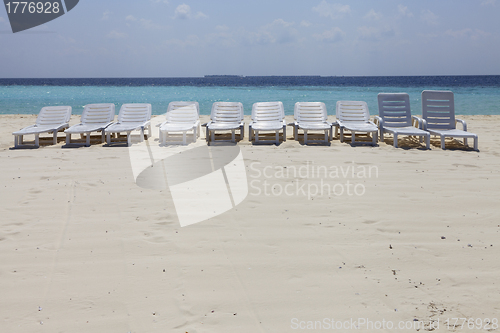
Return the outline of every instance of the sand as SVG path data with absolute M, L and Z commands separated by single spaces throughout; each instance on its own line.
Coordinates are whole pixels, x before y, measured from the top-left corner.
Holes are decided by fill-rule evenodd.
M 94 140 L 91 147 L 63 148 L 64 142 L 35 149 L 14 149 L 12 132 L 35 122 L 35 116 L 2 115 L 0 133 L 1 188 L 0 221 L 0 326 L 2 332 L 268 332 L 329 331 L 332 327 L 385 332 L 416 331 L 415 327 L 436 332 L 475 331 L 492 321 L 486 328 L 496 329 L 500 318 L 500 208 L 500 141 L 498 133 L 499 116 L 463 116 L 472 132 L 479 134 L 479 153 L 455 144 L 442 151 L 434 138 L 428 151 L 414 141 L 400 141 L 401 149 L 393 148 L 389 139 L 375 147 L 352 145 L 334 140 L 328 145 L 305 145 L 293 140 L 292 129 L 288 127 L 288 140 L 280 145 L 251 145 L 246 138 L 239 143 L 247 174 L 249 195 L 238 206 L 208 220 L 181 228 L 170 191 L 144 188 L 136 185 L 127 146 L 105 146 Z M 475 320 L 469 328 L 447 327 L 464 322 L 463 318 Z M 314 192 L 325 184 L 336 186 L 336 192 Z M 205 146 L 203 137 L 188 148 Z M 328 177 L 312 174 L 328 168 Z M 77 124 L 79 116 L 73 116 L 70 124 Z

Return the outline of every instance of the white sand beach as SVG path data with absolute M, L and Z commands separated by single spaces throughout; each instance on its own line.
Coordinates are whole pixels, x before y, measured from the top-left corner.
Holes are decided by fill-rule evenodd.
M 328 331 L 336 327 L 348 332 L 352 321 L 363 331 L 394 332 L 429 330 L 437 332 L 479 332 L 479 325 L 499 332 L 500 306 L 500 139 L 498 133 L 499 116 L 456 116 L 467 121 L 469 131 L 479 135 L 479 153 L 456 144 L 443 151 L 434 138 L 428 151 L 416 141 L 399 140 L 402 148 L 393 148 L 391 138 L 375 147 L 350 145 L 334 139 L 329 145 L 305 145 L 293 140 L 292 127 L 287 127 L 287 141 L 277 146 L 270 144 L 252 145 L 247 137 L 239 143 L 248 177 L 248 197 L 236 207 L 208 220 L 181 228 L 170 191 L 141 188 L 135 182 L 127 146 L 106 146 L 94 140 L 90 147 L 65 148 L 62 133 L 58 145 L 44 144 L 40 149 L 14 149 L 12 132 L 35 122 L 35 115 L 2 115 L 0 133 L 1 188 L 0 221 L 0 327 L 2 332 L 163 332 L 273 332 Z M 452 318 L 473 319 L 473 328 L 452 327 L 463 323 Z M 337 185 L 336 192 L 319 192 L 324 184 Z M 330 171 L 327 177 L 311 173 L 326 168 Z M 192 146 L 205 146 L 204 135 Z M 71 116 L 71 125 L 78 123 L 80 116 Z M 303 174 L 284 173 L 285 168 Z

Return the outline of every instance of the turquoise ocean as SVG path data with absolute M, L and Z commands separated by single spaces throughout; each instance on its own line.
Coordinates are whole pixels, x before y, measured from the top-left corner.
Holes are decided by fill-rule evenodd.
M 172 78 L 72 79 L 0 79 L 0 114 L 37 114 L 42 107 L 52 105 L 70 105 L 73 109 L 73 114 L 81 114 L 84 105 L 94 103 L 116 103 L 117 113 L 122 103 L 151 103 L 154 115 L 164 114 L 170 101 L 199 101 L 201 114 L 210 114 L 212 103 L 219 101 L 235 101 L 243 103 L 245 114 L 251 114 L 252 103 L 268 101 L 282 101 L 287 115 L 292 115 L 295 102 L 316 101 L 325 102 L 329 114 L 334 115 L 337 100 L 366 100 L 371 114 L 378 114 L 377 94 L 383 92 L 405 92 L 410 95 L 412 114 L 420 114 L 421 106 L 420 102 L 422 90 L 450 90 L 455 93 L 456 114 L 471 115 L 500 115 L 500 76 L 438 76 L 416 77 L 279 77 L 208 76 L 199 78 Z

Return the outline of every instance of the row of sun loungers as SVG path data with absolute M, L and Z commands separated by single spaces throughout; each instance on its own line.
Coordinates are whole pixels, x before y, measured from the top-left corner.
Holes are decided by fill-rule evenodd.
M 445 137 L 463 138 L 466 146 L 468 137 L 474 139 L 474 150 L 478 149 L 477 135 L 467 131 L 466 122 L 455 118 L 454 99 L 453 93 L 449 91 L 426 91 L 422 91 L 422 119 L 411 115 L 409 95 L 405 93 L 379 93 L 378 98 L 379 114 L 372 123 L 366 101 L 338 101 L 336 105 L 336 122 L 328 123 L 326 105 L 321 102 L 297 102 L 294 111 L 294 122 L 289 124 L 285 122 L 284 108 L 282 102 L 267 102 L 255 103 L 252 108 L 251 122 L 248 127 L 250 141 L 259 142 L 259 134 L 263 132 L 274 132 L 275 142 L 279 144 L 281 132 L 282 141 L 286 141 L 286 128 L 291 125 L 294 130 L 294 139 L 298 140 L 299 129 L 304 132 L 304 144 L 308 144 L 308 133 L 312 131 L 324 133 L 324 142 L 332 140 L 334 127 L 336 138 L 340 130 L 340 141 L 344 142 L 344 131 L 351 132 L 351 143 L 366 143 L 366 141 L 356 141 L 356 133 L 371 137 L 371 145 L 377 145 L 379 135 L 382 142 L 386 133 L 392 134 L 394 147 L 398 147 L 398 137 L 402 135 L 419 137 L 421 142 L 425 140 L 426 147 L 430 149 L 430 135 L 438 135 L 441 139 L 441 148 L 445 149 Z M 116 136 L 124 132 L 127 136 L 127 144 L 131 146 L 130 133 L 139 129 L 142 142 L 146 128 L 151 136 L 151 104 L 125 104 L 121 106 L 117 123 L 113 122 L 115 115 L 115 104 L 90 104 L 85 106 L 80 124 L 69 127 L 71 107 L 46 107 L 42 109 L 34 125 L 13 133 L 15 137 L 15 148 L 23 144 L 23 135 L 35 134 L 35 146 L 39 146 L 39 133 L 52 133 L 55 145 L 57 141 L 57 132 L 64 130 L 67 144 L 71 144 L 71 134 L 80 134 L 81 138 L 86 137 L 86 145 L 90 146 L 90 132 L 101 132 L 101 141 L 110 144 L 112 135 Z M 166 145 L 170 134 L 182 134 L 182 143 L 187 144 L 187 133 L 192 133 L 194 142 L 201 135 L 201 127 L 198 102 L 171 102 L 166 113 L 166 121 L 159 125 L 159 142 Z M 236 131 L 239 131 L 240 141 L 244 136 L 243 104 L 238 102 L 217 102 L 212 105 L 211 120 L 206 125 L 206 142 L 215 142 L 217 131 L 231 131 L 231 141 L 236 142 Z M 455 128 L 459 121 L 462 125 L 462 130 Z

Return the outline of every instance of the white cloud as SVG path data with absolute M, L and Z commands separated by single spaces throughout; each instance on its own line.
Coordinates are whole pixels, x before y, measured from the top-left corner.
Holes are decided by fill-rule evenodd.
M 429 25 L 436 25 L 439 23 L 438 18 L 438 16 L 431 11 L 429 10 L 423 10 L 421 14 L 421 19 Z
M 115 30 L 112 30 L 107 36 L 108 38 L 115 39 L 123 39 L 128 37 L 128 35 L 126 33 L 122 33 Z
M 151 2 L 156 3 L 162 3 L 169 4 L 169 0 L 151 0 Z
M 378 20 L 382 19 L 383 15 L 381 13 L 377 13 L 374 9 L 371 9 L 364 17 L 365 19 L 374 20 Z
M 251 42 L 264 45 L 271 44 L 283 44 L 295 42 L 298 40 L 298 31 L 294 27 L 294 22 L 287 22 L 282 19 L 276 19 L 271 23 L 260 28 L 258 32 L 254 33 L 249 33 L 248 36 Z
M 496 5 L 497 0 L 485 0 L 484 1 L 483 0 L 481 4 L 482 6 L 486 6 L 490 5 L 492 6 Z
M 194 15 L 192 15 L 191 7 L 189 5 L 185 4 L 180 4 L 175 10 L 174 19 L 180 19 L 184 20 L 192 18 L 199 19 L 208 18 L 208 16 L 200 11 L 198 12 Z
M 413 13 L 410 11 L 409 11 L 408 7 L 404 6 L 400 4 L 399 6 L 398 4 L 398 8 L 399 16 L 402 17 L 413 17 Z
M 333 43 L 341 41 L 345 36 L 346 35 L 344 31 L 337 27 L 332 28 L 332 29 L 325 31 L 321 34 L 316 34 L 312 36 L 319 41 Z
M 104 12 L 102 17 L 101 20 L 105 21 L 109 19 L 111 12 L 108 10 Z
M 455 31 L 450 29 L 445 32 L 445 36 L 450 36 L 454 38 L 469 38 L 475 40 L 476 40 L 480 38 L 490 36 L 491 34 L 478 29 L 465 28 L 465 29 Z
M 195 46 L 199 45 L 200 41 L 200 38 L 196 35 L 189 35 L 185 40 L 177 39 L 173 39 L 165 41 L 165 45 L 169 46 L 180 47 L 182 48 L 190 46 Z
M 312 25 L 313 24 L 307 21 L 303 20 L 302 22 L 301 20 L 300 26 L 303 27 L 308 27 Z
M 131 22 L 138 22 L 136 23 L 127 23 L 127 26 L 131 26 L 131 24 L 139 24 L 144 28 L 150 30 L 160 30 L 165 28 L 164 26 L 156 24 L 151 20 L 146 19 L 142 18 L 138 19 L 132 15 L 128 15 L 125 19 L 126 21 Z
M 316 12 L 321 16 L 325 17 L 329 17 L 332 19 L 339 19 L 351 13 L 351 10 L 349 5 L 344 5 L 336 3 L 332 3 L 332 4 L 329 3 L 325 0 L 324 0 L 317 6 L 312 8 L 312 10 Z
M 383 28 L 371 27 L 362 26 L 358 28 L 358 32 L 360 33 L 360 39 L 363 40 L 368 40 L 377 41 L 395 36 L 395 31 L 393 28 L 387 27 Z

